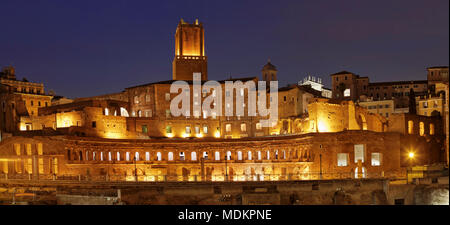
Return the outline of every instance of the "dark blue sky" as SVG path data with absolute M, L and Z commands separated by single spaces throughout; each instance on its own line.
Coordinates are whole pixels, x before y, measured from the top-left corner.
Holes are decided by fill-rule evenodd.
M 369 77 L 371 81 L 426 79 L 426 67 L 438 65 L 449 65 L 449 0 L 363 1 L 359 0 L 299 1 L 218 1 L 211 0 L 199 1 L 81 1 L 10 1 L 0 0 L 0 65 L 14 64 L 19 79 L 25 77 L 31 81 L 43 82 L 48 90 L 54 90 L 57 94 L 75 98 L 118 92 L 127 87 L 171 78 L 175 30 L 180 17 L 191 23 L 197 18 L 204 23 L 209 78 L 216 80 L 230 77 L 260 76 L 260 70 L 269 57 L 279 71 L 278 76 L 281 85 L 297 82 L 308 74 L 322 77 L 326 85 L 330 86 L 330 73 L 346 70 Z

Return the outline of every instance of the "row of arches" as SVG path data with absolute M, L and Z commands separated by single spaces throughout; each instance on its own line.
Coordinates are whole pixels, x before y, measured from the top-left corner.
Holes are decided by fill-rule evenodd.
M 123 161 L 127 162 L 140 161 L 197 161 L 202 160 L 215 161 L 230 160 L 237 161 L 252 160 L 256 161 L 265 160 L 285 160 L 308 161 L 313 161 L 313 154 L 308 150 L 280 150 L 276 149 L 272 150 L 233 150 L 221 151 L 217 150 L 201 151 L 163 151 L 165 152 L 157 151 L 103 151 L 77 150 L 67 149 L 67 157 L 68 161 L 111 161 L 118 162 Z
M 435 127 L 433 123 L 429 123 L 428 125 L 428 129 L 426 129 L 426 126 L 424 122 L 420 121 L 419 124 L 418 134 L 421 136 L 424 136 L 425 134 L 434 135 L 435 133 Z M 415 128 L 414 124 L 415 124 L 413 120 L 409 120 L 408 123 L 408 134 L 417 134 L 417 128 Z M 429 132 L 426 132 L 427 131 Z

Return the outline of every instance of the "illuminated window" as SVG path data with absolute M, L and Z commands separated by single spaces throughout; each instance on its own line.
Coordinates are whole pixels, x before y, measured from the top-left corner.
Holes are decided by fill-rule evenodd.
M 171 126 L 166 126 L 166 132 L 167 134 L 171 134 L 172 133 L 172 129 Z
M 430 135 L 434 135 L 434 131 L 435 133 L 434 128 L 434 124 L 432 123 L 430 123 L 430 129 L 429 127 L 430 131 Z
M 259 123 L 256 123 L 256 128 L 257 130 L 261 130 L 262 128 L 261 123 L 257 122 Z
M 208 152 L 203 152 L 203 157 L 206 161 L 208 158 Z
M 124 108 L 122 107 L 121 106 L 120 111 L 121 116 L 125 117 L 129 117 L 128 111 Z
M 338 153 L 337 156 L 338 166 L 348 166 L 348 162 L 349 154 L 347 153 Z
M 227 151 L 226 156 L 226 160 L 231 160 L 231 152 L 229 151 Z
M 145 117 L 152 117 L 152 110 L 146 110 L 145 113 Z
M 185 156 L 184 152 L 180 152 L 179 154 L 180 160 L 185 160 Z
M 220 154 L 217 150 L 215 153 L 215 160 L 220 160 Z
M 372 153 L 371 156 L 371 165 L 374 166 L 380 166 L 381 164 L 381 153 Z
M 203 127 L 203 133 L 206 134 L 208 133 L 208 127 L 209 126 L 205 125 Z
M 362 171 L 358 171 L 358 167 L 356 167 L 355 170 L 355 178 L 363 178 L 367 177 L 364 175 L 366 175 L 366 171 L 365 167 L 362 167 Z
M 109 114 L 109 109 L 107 108 L 104 109 L 104 113 L 107 117 Z
M 117 152 L 117 156 L 115 157 L 117 157 L 117 161 L 118 161 L 122 160 L 120 158 L 120 152 Z
M 168 155 L 168 159 L 169 161 L 173 161 L 173 152 L 169 152 Z
M 242 132 L 246 132 L 246 125 L 247 124 L 243 123 L 241 125 L 241 130 Z
M 248 153 L 248 160 L 252 160 L 252 153 L 250 150 Z
M 139 97 L 138 96 L 134 96 L 134 103 L 137 104 L 139 103 Z
M 269 160 L 270 160 L 270 151 L 267 151 L 266 154 L 266 159 Z
M 262 160 L 261 151 L 257 151 L 257 158 L 258 160 Z
M 196 161 L 197 159 L 196 152 L 192 152 L 191 155 L 191 159 L 192 161 Z
M 419 125 L 420 136 L 423 136 L 425 133 L 424 123 L 422 122 L 420 122 Z
M 150 160 L 150 154 L 151 153 L 147 152 L 145 154 L 145 160 L 148 161 Z
M 239 151 L 237 153 L 237 160 L 242 160 L 242 153 L 243 152 Z
M 161 161 L 162 159 L 162 157 L 161 152 L 157 152 L 157 161 Z
M 142 125 L 142 133 L 148 133 L 148 129 L 147 125 Z
M 231 132 L 231 124 L 226 124 L 226 132 Z
M 413 128 L 413 124 L 414 124 L 412 120 L 409 120 L 408 123 L 408 134 L 413 134 L 413 130 L 414 132 Z
M 355 163 L 357 163 L 360 159 L 363 164 L 364 162 L 364 157 L 365 159 L 364 155 L 365 155 L 364 149 L 364 145 L 360 144 L 355 144 L 357 145 L 354 145 Z
M 190 126 L 186 126 L 185 132 L 187 133 L 185 134 L 190 134 L 191 133 L 191 129 Z
M 108 161 L 111 161 L 112 160 L 112 156 L 111 152 L 108 152 Z
M 345 89 L 344 92 L 344 97 L 350 97 L 350 89 Z

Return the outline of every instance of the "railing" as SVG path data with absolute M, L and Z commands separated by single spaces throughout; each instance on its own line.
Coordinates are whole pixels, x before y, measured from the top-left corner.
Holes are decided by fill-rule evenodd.
M 29 174 L 0 174 L 0 180 L 4 181 L 9 180 L 47 181 L 98 182 L 150 182 L 237 182 L 260 181 L 291 181 L 314 180 L 328 180 L 351 179 L 406 179 L 406 173 L 402 172 L 388 172 L 372 173 L 358 174 L 347 172 L 349 173 L 320 173 L 312 172 L 310 173 L 284 174 L 244 175 L 184 175 L 186 176 L 178 175 L 126 175 L 70 175 L 66 174 L 62 175 L 52 174 L 37 175 Z

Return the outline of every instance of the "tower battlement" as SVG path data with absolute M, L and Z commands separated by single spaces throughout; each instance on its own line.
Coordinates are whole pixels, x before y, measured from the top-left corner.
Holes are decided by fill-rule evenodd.
M 202 74 L 201 79 L 203 80 L 207 80 L 207 60 L 205 52 L 204 41 L 204 31 L 203 24 L 198 22 L 198 19 L 192 24 L 190 24 L 181 19 L 176 30 L 175 37 L 175 54 L 173 62 L 173 80 L 192 80 L 192 74 L 195 72 L 199 72 Z

